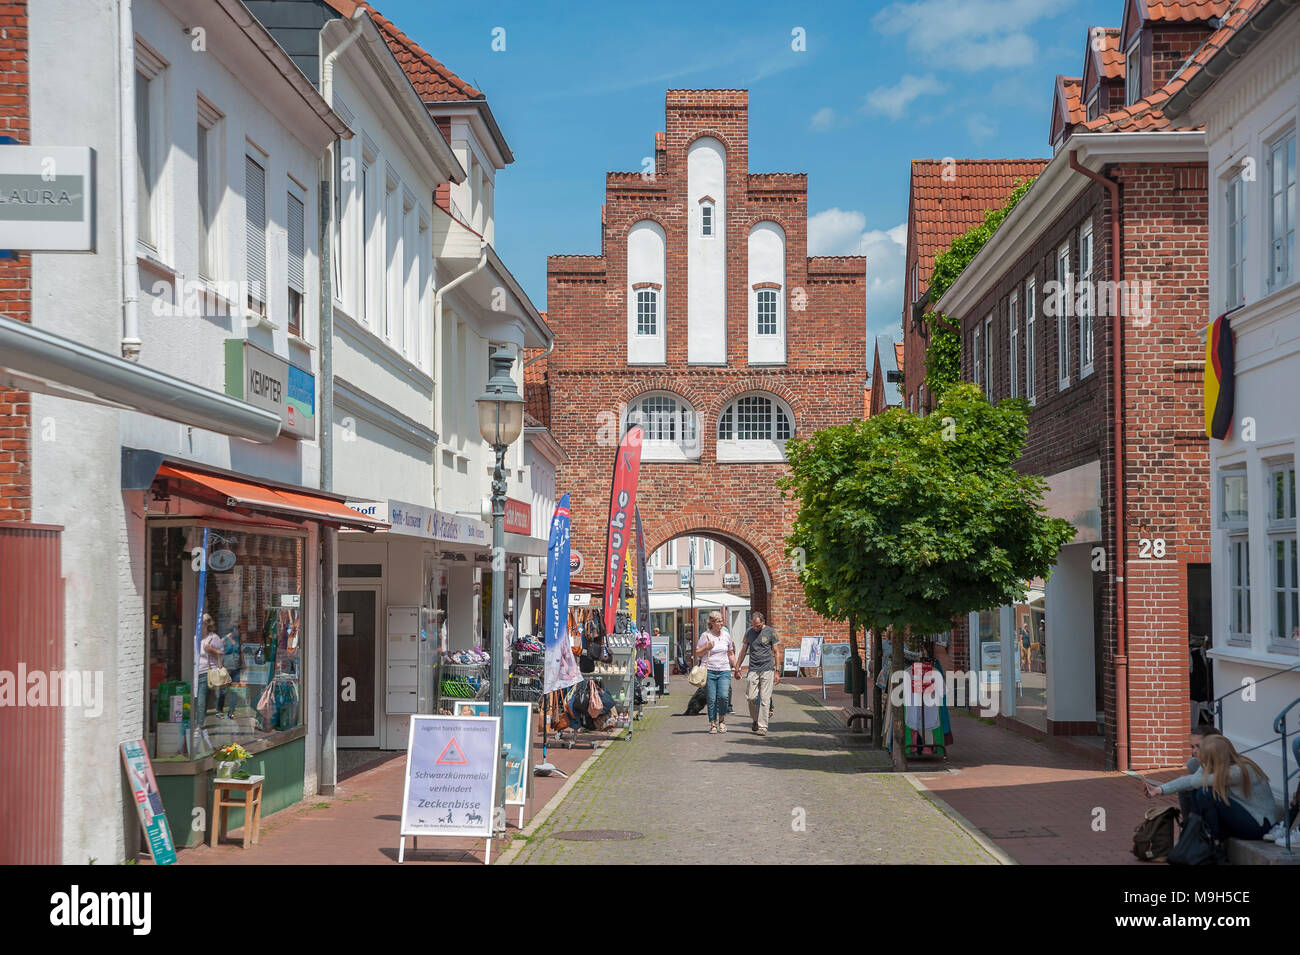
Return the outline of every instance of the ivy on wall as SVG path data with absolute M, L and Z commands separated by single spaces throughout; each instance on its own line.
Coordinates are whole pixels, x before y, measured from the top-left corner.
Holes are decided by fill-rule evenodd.
M 953 240 L 949 247 L 937 255 L 930 283 L 929 296 L 931 302 L 938 302 L 969 264 L 988 242 L 1004 220 L 1028 191 L 1034 181 L 1033 177 L 1018 181 L 1004 205 L 986 211 L 982 222 Z M 926 387 L 938 402 L 945 390 L 960 380 L 961 364 L 961 337 L 959 329 L 950 324 L 946 315 L 936 312 L 930 314 L 931 332 L 926 352 Z

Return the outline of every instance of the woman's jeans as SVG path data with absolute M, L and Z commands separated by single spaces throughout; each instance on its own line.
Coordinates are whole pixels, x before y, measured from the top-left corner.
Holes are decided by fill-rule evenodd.
M 1231 837 L 1248 840 L 1260 840 L 1271 827 L 1267 822 L 1263 824 L 1256 822 L 1251 813 L 1238 801 L 1230 797 L 1226 804 L 1215 797 L 1211 789 L 1197 788 L 1178 793 L 1181 812 L 1185 821 L 1191 813 L 1201 814 L 1215 839 L 1219 840 Z
M 732 674 L 731 670 L 708 670 L 707 691 L 708 712 L 710 723 L 724 718 L 731 710 L 730 702 Z

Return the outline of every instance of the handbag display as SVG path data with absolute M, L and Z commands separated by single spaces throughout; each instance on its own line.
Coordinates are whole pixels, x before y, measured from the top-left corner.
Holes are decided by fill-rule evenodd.
M 209 688 L 214 689 L 229 685 L 232 681 L 230 675 L 225 667 L 210 668 L 207 672 L 207 684 Z

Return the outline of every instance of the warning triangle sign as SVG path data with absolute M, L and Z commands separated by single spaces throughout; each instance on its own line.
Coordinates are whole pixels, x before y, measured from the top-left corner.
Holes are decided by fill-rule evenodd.
M 436 764 L 445 765 L 466 765 L 468 761 L 454 737 L 446 744 L 441 754 L 436 761 Z

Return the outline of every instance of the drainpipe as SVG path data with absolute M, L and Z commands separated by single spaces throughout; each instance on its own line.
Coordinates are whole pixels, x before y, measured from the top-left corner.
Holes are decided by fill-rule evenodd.
M 337 136 L 326 153 L 319 183 L 319 288 L 321 408 L 320 412 L 321 486 L 323 490 L 333 490 L 333 425 L 334 409 L 333 380 L 333 257 L 338 253 L 332 247 L 334 172 L 334 159 L 342 142 Z M 318 791 L 325 795 L 333 795 L 337 782 L 337 528 L 322 528 L 321 543 L 322 612 L 321 629 L 323 649 L 321 667 L 321 725 Z M 333 72 L 335 61 L 361 34 L 364 10 L 358 7 L 349 34 L 323 60 L 321 71 L 322 98 L 332 107 Z
M 119 145 L 120 233 L 123 282 L 121 356 L 132 361 L 138 361 L 141 349 L 138 320 L 139 278 L 136 254 L 138 201 L 136 186 L 135 64 L 132 0 L 119 0 Z
M 1112 320 L 1112 354 L 1111 358 L 1113 418 L 1113 509 L 1115 528 L 1115 552 L 1112 556 L 1116 588 L 1116 628 L 1117 632 L 1115 666 L 1116 694 L 1116 757 L 1118 770 L 1127 771 L 1129 766 L 1128 693 L 1126 610 L 1126 509 L 1124 459 L 1124 412 L 1122 382 L 1123 360 L 1123 313 L 1128 295 L 1117 295 L 1116 302 L 1120 303 Z M 1076 149 L 1070 150 L 1070 168 L 1105 187 L 1109 194 L 1111 225 L 1111 279 L 1122 294 L 1123 264 L 1121 243 L 1122 231 L 1122 211 L 1118 184 L 1112 179 L 1094 172 L 1078 162 Z
M 440 505 L 438 477 L 441 465 L 438 450 L 443 434 L 441 391 L 447 383 L 438 378 L 441 372 L 441 347 L 443 320 L 443 304 L 445 295 L 453 289 L 486 267 L 488 260 L 488 243 L 484 240 L 480 240 L 480 258 L 475 267 L 452 280 L 434 293 L 434 322 L 433 337 L 435 353 L 433 371 L 436 380 L 440 381 L 440 388 L 435 395 L 434 408 L 434 431 L 439 436 L 434 452 L 433 473 L 433 497 L 435 508 Z

